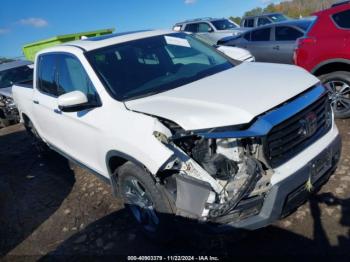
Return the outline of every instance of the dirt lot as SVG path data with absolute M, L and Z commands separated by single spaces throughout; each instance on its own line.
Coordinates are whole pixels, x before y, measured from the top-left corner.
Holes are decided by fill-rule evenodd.
M 234 235 L 186 238 L 180 239 L 170 245 L 155 244 L 142 236 L 138 231 L 135 224 L 123 208 L 119 200 L 112 197 L 109 186 L 105 184 L 89 173 L 77 167 L 71 170 L 67 160 L 55 154 L 42 158 L 36 154 L 22 126 L 18 125 L 0 130 L 0 259 L 11 260 L 25 257 L 31 260 L 40 258 L 47 259 L 49 255 L 67 255 L 74 259 L 80 255 L 186 255 L 219 255 L 223 256 L 238 255 L 337 255 L 340 259 L 350 255 L 350 120 L 342 120 L 337 122 L 343 136 L 343 154 L 338 170 L 321 192 L 300 208 L 294 214 L 272 226 L 248 234 L 244 240 L 237 243 Z

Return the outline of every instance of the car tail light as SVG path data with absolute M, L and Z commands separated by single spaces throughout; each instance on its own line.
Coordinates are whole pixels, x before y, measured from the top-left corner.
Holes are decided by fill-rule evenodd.
M 294 62 L 297 66 L 298 62 L 298 51 L 303 47 L 308 45 L 312 45 L 316 43 L 316 39 L 311 37 L 303 37 L 298 39 L 296 45 L 296 49 L 294 50 L 293 59 Z
M 303 38 L 299 38 L 297 41 L 297 48 L 299 48 L 304 45 L 313 44 L 317 43 L 316 42 L 316 39 L 311 37 L 305 37 Z

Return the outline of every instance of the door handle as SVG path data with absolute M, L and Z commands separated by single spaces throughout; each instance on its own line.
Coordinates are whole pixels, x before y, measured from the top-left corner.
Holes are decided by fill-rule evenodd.
M 35 100 L 33 100 L 34 105 L 35 104 L 39 104 L 39 101 Z
M 62 114 L 62 111 L 58 109 L 54 109 L 54 113 L 58 114 Z
M 280 46 L 274 46 L 273 49 L 276 50 L 280 50 Z

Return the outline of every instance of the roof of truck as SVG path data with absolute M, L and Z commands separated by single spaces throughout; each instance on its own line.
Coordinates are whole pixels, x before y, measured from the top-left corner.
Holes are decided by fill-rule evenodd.
M 15 60 L 17 61 L 8 62 L 1 64 L 0 65 L 0 71 L 2 71 L 14 68 L 23 66 L 32 64 L 32 62 L 31 61 L 19 60 Z
M 176 33 L 176 32 L 168 30 L 144 30 L 138 31 L 127 32 L 112 34 L 96 37 L 88 38 L 83 40 L 79 40 L 67 43 L 60 45 L 61 46 L 75 46 L 84 49 L 85 51 L 89 51 L 120 43 L 136 40 L 145 38 L 167 34 Z

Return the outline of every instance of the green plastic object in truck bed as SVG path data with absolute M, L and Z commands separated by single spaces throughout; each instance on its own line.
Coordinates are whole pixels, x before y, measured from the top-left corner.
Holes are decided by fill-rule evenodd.
M 92 37 L 105 35 L 113 33 L 115 29 L 113 28 L 109 28 L 111 29 L 105 29 L 87 32 L 83 32 L 79 33 L 63 35 L 56 36 L 48 39 L 43 40 L 28 44 L 23 46 L 23 52 L 26 58 L 31 61 L 34 61 L 35 57 L 36 54 L 40 51 L 46 48 L 54 46 L 60 44 L 81 39 L 83 37 L 88 37 L 88 38 Z

